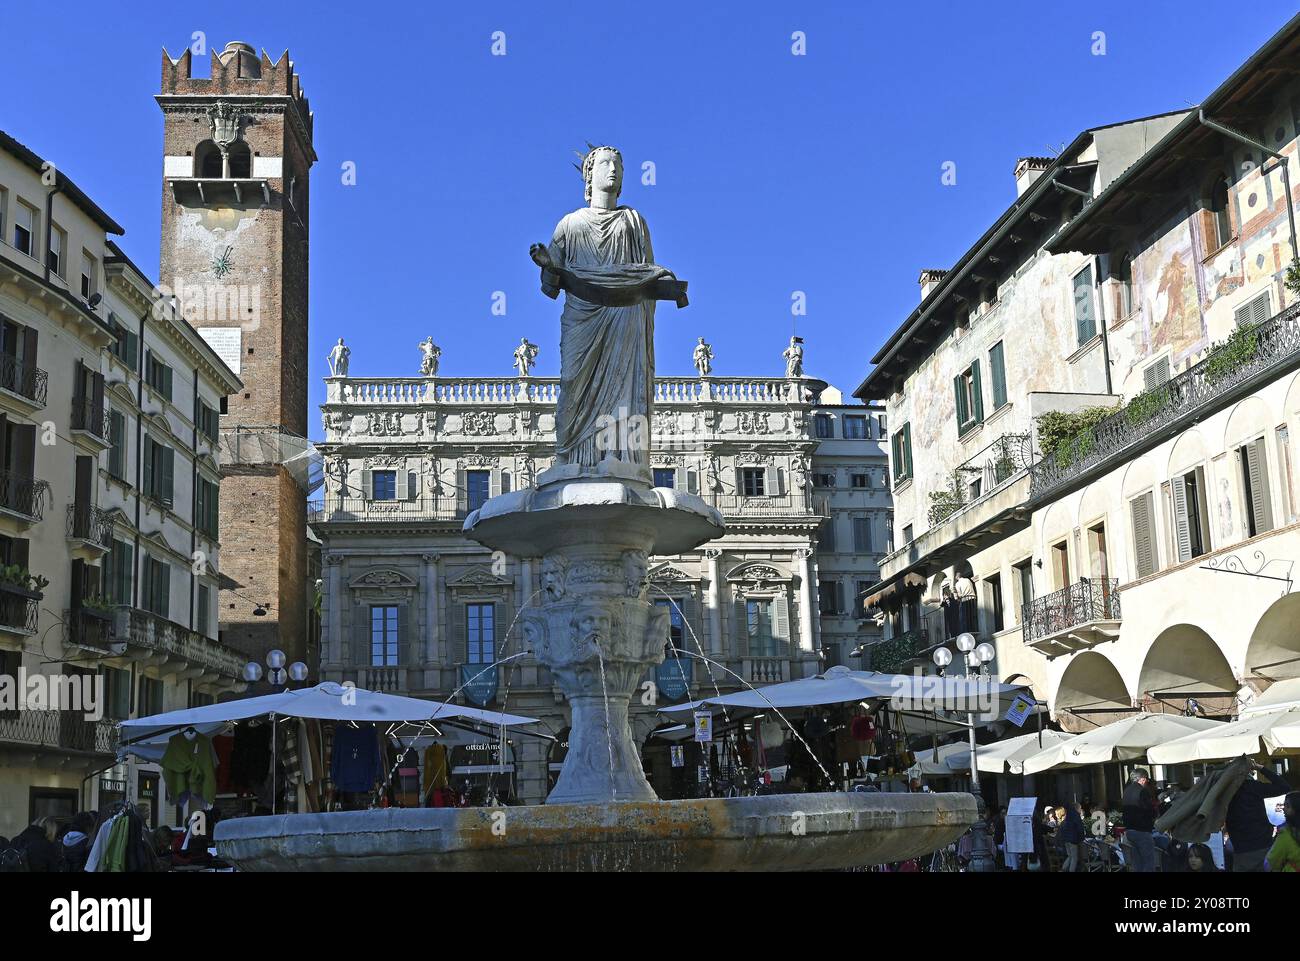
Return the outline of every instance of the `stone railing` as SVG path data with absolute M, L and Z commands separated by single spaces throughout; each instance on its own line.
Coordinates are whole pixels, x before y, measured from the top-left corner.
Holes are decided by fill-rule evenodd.
M 105 754 L 113 754 L 117 748 L 113 722 L 108 720 L 88 721 L 80 712 L 47 709 L 14 711 L 0 717 L 0 743 L 4 743 Z
M 1068 456 L 1061 452 L 1045 456 L 1031 467 L 1030 495 L 1036 501 L 1051 498 L 1125 462 L 1267 380 L 1300 365 L 1300 304 L 1295 304 L 1249 331 L 1231 355 L 1224 346 L 1212 351 L 1203 361 L 1141 396 L 1142 402 L 1130 404 L 1096 424 L 1084 444 L 1070 443 Z
M 330 495 L 319 501 L 309 503 L 308 523 L 401 522 L 439 521 L 464 519 L 469 513 L 468 504 L 454 495 L 443 497 L 425 497 L 413 499 L 368 500 L 363 497 Z
M 746 496 L 734 494 L 707 493 L 702 496 L 705 502 L 715 507 L 726 517 L 771 517 L 799 515 L 827 517 L 827 502 L 824 497 L 814 496 L 811 489 L 800 493 L 766 496 Z
M 168 655 L 228 678 L 240 679 L 246 658 L 234 650 L 214 640 L 148 611 L 122 606 L 115 612 L 113 635 L 115 640 L 126 642 L 129 646 Z
M 559 397 L 559 378 L 548 377 L 400 377 L 326 377 L 326 403 L 364 407 L 371 406 L 389 408 L 407 406 L 440 405 L 477 407 L 520 403 L 554 405 Z M 678 404 L 714 403 L 747 405 L 781 405 L 809 402 L 800 392 L 800 384 L 819 386 L 821 382 L 805 382 L 781 378 L 728 377 L 658 377 L 655 381 L 655 404 Z
M 1118 621 L 1122 619 L 1120 598 L 1117 579 L 1092 578 L 1081 580 L 1053 593 L 1037 598 L 1022 607 L 1023 638 L 1027 644 L 1051 635 L 1094 621 Z

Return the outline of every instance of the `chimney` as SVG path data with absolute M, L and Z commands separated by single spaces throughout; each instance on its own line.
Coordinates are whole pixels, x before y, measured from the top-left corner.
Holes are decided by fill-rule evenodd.
M 1015 176 L 1017 192 L 1017 197 L 1023 196 L 1026 191 L 1042 174 L 1053 161 L 1053 158 L 1035 157 L 1024 157 L 1017 160 L 1015 168 Z
M 948 270 L 931 268 L 929 269 L 924 269 L 920 272 L 919 281 L 921 292 L 921 299 L 923 302 L 928 295 L 941 281 L 946 274 Z
M 223 66 L 229 66 L 232 60 L 236 61 L 235 76 L 240 78 L 259 79 L 261 75 L 261 63 L 254 49 L 251 45 L 241 41 L 230 41 L 217 57 Z

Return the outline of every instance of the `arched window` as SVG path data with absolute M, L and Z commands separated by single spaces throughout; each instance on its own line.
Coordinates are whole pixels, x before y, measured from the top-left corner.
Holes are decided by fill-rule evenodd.
M 214 179 L 223 177 L 223 165 L 221 153 L 216 144 L 209 139 L 199 144 L 194 153 L 194 177 L 206 179 Z
M 1232 220 L 1230 212 L 1228 182 L 1226 178 L 1218 177 L 1211 186 L 1209 209 L 1212 215 L 1213 245 L 1216 250 L 1228 243 L 1232 237 Z
M 240 179 L 251 179 L 252 158 L 250 149 L 245 142 L 237 140 L 228 147 L 229 166 L 229 174 L 231 178 Z

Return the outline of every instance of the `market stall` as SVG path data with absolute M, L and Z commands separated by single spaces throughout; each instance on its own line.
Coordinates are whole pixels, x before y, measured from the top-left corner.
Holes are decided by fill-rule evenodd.
M 1027 775 L 1052 769 L 1145 759 L 1149 750 L 1156 746 L 1194 732 L 1206 732 L 1224 727 L 1223 722 L 1202 718 L 1168 714 L 1139 714 L 1106 725 L 1050 746 L 1023 759 L 1023 773 Z

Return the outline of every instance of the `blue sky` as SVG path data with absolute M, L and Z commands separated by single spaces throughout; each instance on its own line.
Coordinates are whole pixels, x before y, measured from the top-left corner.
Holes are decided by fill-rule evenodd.
M 659 307 L 656 336 L 659 373 L 687 374 L 696 335 L 713 342 L 718 375 L 778 374 L 791 330 L 806 338 L 806 370 L 850 392 L 868 371 L 870 354 L 917 303 L 919 269 L 949 266 L 1014 198 L 1014 159 L 1058 150 L 1084 128 L 1188 106 L 1208 93 L 1294 13 L 1294 3 L 1264 0 L 1232 12 L 1213 2 L 979 3 L 773 2 L 312 4 L 135 2 L 113 9 L 76 0 L 52 19 L 40 4 L 6 4 L 7 50 L 1 128 L 57 164 L 128 230 L 121 243 L 143 270 L 157 272 L 162 123 L 156 103 L 162 46 L 177 57 L 199 30 L 217 50 L 235 38 L 293 57 L 314 110 L 318 162 L 312 179 L 311 406 L 321 403 L 328 346 L 342 334 L 352 347 L 352 375 L 416 374 L 419 340 L 430 334 L 442 348 L 446 375 L 509 375 L 512 349 L 525 334 L 542 347 L 536 373 L 558 374 L 558 305 L 541 295 L 527 246 L 548 239 L 560 216 L 584 202 L 572 152 L 587 140 L 620 146 L 628 171 L 622 200 L 646 215 L 658 259 L 691 283 L 689 308 Z M 656 184 L 643 186 L 638 175 L 645 160 L 655 163 Z M 807 315 L 790 314 L 794 291 L 806 293 Z M 957 185 L 941 185 L 941 166 L 956 163 Z M 505 32 L 506 56 L 492 56 L 493 32 Z M 356 164 L 357 184 L 343 186 L 341 164 Z M 793 32 L 806 35 L 806 56 L 791 54 Z M 506 293 L 506 316 L 491 313 L 497 291 Z M 1105 56 L 1091 53 L 1096 31 L 1105 33 Z

